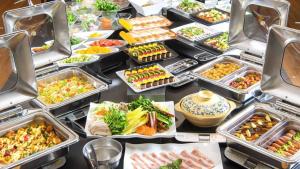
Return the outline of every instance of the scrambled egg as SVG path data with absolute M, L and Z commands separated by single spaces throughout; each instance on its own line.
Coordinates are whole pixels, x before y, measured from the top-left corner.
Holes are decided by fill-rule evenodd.
M 38 122 L 34 122 L 30 123 L 27 127 L 20 128 L 16 131 L 10 131 L 1 137 L 0 138 L 0 164 L 7 164 L 15 162 L 19 160 L 35 153 L 41 151 L 58 144 L 62 142 L 62 141 L 57 135 L 54 130 L 52 125 L 48 125 L 43 121 Z

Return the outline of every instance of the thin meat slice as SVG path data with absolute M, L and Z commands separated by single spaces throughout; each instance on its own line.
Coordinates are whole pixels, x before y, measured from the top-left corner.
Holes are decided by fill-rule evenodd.
M 182 159 L 185 164 L 188 165 L 189 168 L 192 169 L 203 169 L 205 168 L 199 167 L 196 165 L 190 160 L 186 158 L 176 154 L 172 152 L 169 154 L 172 155 L 178 159 Z
M 133 154 L 131 157 L 132 160 L 138 164 L 140 164 L 137 166 L 139 166 L 143 169 L 152 169 L 152 167 L 150 167 L 146 161 L 137 154 Z
M 142 164 L 138 163 L 139 162 L 132 161 L 132 165 L 134 169 L 147 169 L 149 168 L 144 168 Z
M 194 161 L 199 164 L 203 166 L 203 167 L 212 168 L 215 166 L 211 164 L 210 163 L 203 159 L 193 155 L 189 153 L 185 150 L 181 152 L 181 155 L 187 158 L 192 160 L 193 161 Z
M 214 162 L 204 155 L 203 153 L 196 149 L 195 148 L 192 152 L 192 154 L 207 161 L 208 162 L 212 165 L 215 166 Z
M 160 157 L 164 160 L 169 164 L 173 162 L 174 161 L 170 159 L 166 153 L 162 152 L 160 153 Z
M 179 157 L 174 153 L 170 152 L 168 153 L 168 157 L 174 161 L 178 159 L 179 159 L 181 158 L 177 158 Z M 181 166 L 183 168 L 185 168 L 190 169 L 190 168 L 186 163 L 185 161 L 181 159 L 182 161 Z
M 163 165 L 167 165 L 169 163 L 167 161 L 162 159 L 157 155 L 155 153 L 151 153 L 151 156 L 155 159 L 161 162 Z
M 160 156 L 164 158 L 164 159 L 168 159 L 170 162 L 171 163 L 176 160 L 178 159 L 174 158 L 173 158 L 166 153 L 162 152 L 161 154 L 160 152 Z M 188 169 L 188 166 L 183 164 L 183 162 L 180 167 L 180 169 Z
M 143 153 L 143 157 L 150 161 L 151 162 L 158 168 L 162 165 L 160 162 L 154 159 L 149 155 L 147 153 Z

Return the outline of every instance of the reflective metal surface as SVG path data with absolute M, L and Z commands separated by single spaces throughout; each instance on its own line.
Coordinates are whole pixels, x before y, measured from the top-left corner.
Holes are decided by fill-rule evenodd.
M 298 68 L 299 70 L 299 65 L 296 64 L 299 63 L 299 53 L 300 35 L 300 31 L 284 27 L 277 26 L 273 26 L 270 31 L 269 36 L 267 48 L 265 58 L 266 63 L 263 70 L 263 76 L 261 86 L 262 91 L 266 93 L 277 97 L 281 99 L 299 106 L 300 104 L 299 95 L 300 97 L 299 82 L 300 78 Z
M 70 77 L 75 76 L 79 76 L 85 79 L 91 84 L 95 87 L 95 89 L 89 92 L 84 93 L 75 96 L 60 103 L 48 105 L 43 103 L 41 100 L 37 99 L 33 101 L 40 106 L 47 109 L 47 110 L 51 110 L 59 108 L 63 106 L 74 102 L 82 99 L 86 99 L 88 97 L 98 93 L 107 89 L 108 85 L 100 80 L 92 76 L 81 69 L 76 67 L 70 67 L 72 68 L 67 68 L 62 70 L 58 72 L 51 73 L 37 79 L 37 83 L 47 83 L 52 82 L 57 80 L 61 80 Z
M 38 51 L 46 49 L 42 52 L 34 52 L 33 58 L 35 67 L 37 68 L 54 62 L 68 57 L 71 55 L 71 49 L 68 26 L 67 22 L 66 13 L 66 6 L 64 2 L 60 1 L 53 1 L 32 6 L 6 11 L 3 16 L 4 20 L 5 29 L 6 33 L 10 33 L 19 30 L 25 30 L 29 32 L 31 41 L 31 45 L 33 49 Z M 48 43 L 54 40 L 53 44 Z
M 101 137 L 103 138 L 96 139 L 89 142 L 85 144 L 82 151 L 85 158 L 92 169 L 113 169 L 118 167 L 122 154 L 122 147 L 121 143 L 113 139 L 105 137 Z
M 68 146 L 77 142 L 80 138 L 75 133 L 60 122 L 56 120 L 53 116 L 46 112 L 40 109 L 33 110 L 24 110 L 24 116 L 20 117 L 14 119 L 9 121 L 10 122 L 1 123 L 0 130 L 0 135 L 4 135 L 7 132 L 12 130 L 14 131 L 22 127 L 26 126 L 30 123 L 34 121 L 44 121 L 49 124 L 53 125 L 55 132 L 61 137 L 63 141 L 59 144 L 51 147 L 39 152 L 33 154 L 27 157 L 10 164 L 0 167 L 1 168 L 9 168 L 20 167 L 21 169 L 26 168 L 33 168 L 40 167 L 44 163 L 55 160 L 58 157 L 65 155 L 68 151 Z
M 280 71 L 281 76 L 283 80 L 287 83 L 296 87 L 300 87 L 300 73 L 299 75 L 300 69 L 300 41 L 298 42 L 292 42 L 290 43 L 285 47 L 283 59 Z
M 261 66 L 260 66 L 247 62 L 228 56 L 223 56 L 215 60 L 205 64 L 193 70 L 194 74 L 198 77 L 201 87 L 211 90 L 220 95 L 227 98 L 235 101 L 239 103 L 242 103 L 248 100 L 253 97 L 255 92 L 259 89 L 259 84 L 261 83 L 257 83 L 248 88 L 244 90 L 241 90 L 230 87 L 229 83 L 238 77 L 241 76 L 248 71 L 262 72 L 262 70 Z M 201 76 L 201 73 L 210 69 L 217 63 L 221 63 L 224 62 L 230 62 L 235 63 L 241 66 L 241 68 L 229 74 L 218 80 L 212 80 Z
M 16 84 L 17 80 L 17 74 L 16 70 L 15 65 L 12 54 L 9 48 L 5 47 L 0 47 L 0 72 L 2 72 L 0 80 L 0 93 L 1 93 L 13 88 Z
M 276 9 L 271 8 L 262 6 L 259 6 L 252 4 L 247 7 L 245 14 L 244 29 L 244 31 L 245 35 L 250 39 L 252 39 L 266 43 L 267 39 L 267 34 L 270 26 L 274 24 L 279 25 L 280 25 L 280 15 Z
M 5 34 L 0 36 L 0 98 L 0 110 L 2 110 L 26 101 L 33 99 L 37 94 L 37 87 L 35 78 L 35 74 L 32 60 L 28 36 L 25 32 L 21 31 L 10 34 Z
M 232 0 L 231 17 L 230 21 L 229 36 L 229 43 L 232 48 L 238 48 L 249 53 L 260 56 L 264 56 L 266 45 L 266 40 L 268 29 L 272 24 L 279 24 L 282 26 L 286 26 L 287 24 L 289 8 L 290 5 L 288 1 L 284 0 Z

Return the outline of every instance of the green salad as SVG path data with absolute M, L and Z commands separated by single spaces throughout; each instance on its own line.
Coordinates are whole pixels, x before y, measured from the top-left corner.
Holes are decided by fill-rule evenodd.
M 71 57 L 63 60 L 62 62 L 65 63 L 77 63 L 86 62 L 90 61 L 93 57 L 90 55 L 79 55 L 75 57 Z
M 76 37 L 71 37 L 70 41 L 72 46 L 75 45 L 76 45 L 82 42 L 82 40 L 80 38 Z
M 77 20 L 77 18 L 74 13 L 70 10 L 67 10 L 67 20 L 69 25 L 73 25 Z
M 187 0 L 183 0 L 177 7 L 177 9 L 178 9 L 191 14 L 191 13 L 195 13 L 203 9 L 204 9 L 204 5 L 203 5 L 200 3 L 196 1 Z
M 195 26 L 191 26 L 191 27 L 182 28 L 178 33 L 183 36 L 187 38 L 195 38 L 204 34 L 204 30 L 201 28 Z
M 95 5 L 96 9 L 100 11 L 106 11 L 104 12 L 114 11 L 118 11 L 120 8 L 117 4 L 109 0 L 96 0 Z
M 205 46 L 206 45 L 224 52 L 225 50 L 226 52 L 229 48 L 228 39 L 228 32 L 225 32 L 220 35 L 213 38 L 210 38 L 204 41 Z
M 176 160 L 171 163 L 164 166 L 160 166 L 160 168 L 158 169 L 180 169 L 180 164 L 181 166 L 182 160 L 180 159 L 178 159 Z

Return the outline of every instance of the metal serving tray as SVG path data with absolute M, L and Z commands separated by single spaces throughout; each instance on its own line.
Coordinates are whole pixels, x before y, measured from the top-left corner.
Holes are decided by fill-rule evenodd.
M 1 168 L 12 168 L 19 167 L 22 169 L 30 169 L 40 167 L 41 165 L 54 160 L 65 155 L 68 151 L 68 146 L 75 143 L 79 141 L 79 137 L 73 131 L 66 127 L 60 122 L 54 118 L 51 114 L 40 109 L 34 109 L 32 110 L 23 110 L 24 116 L 16 118 L 7 122 L 1 123 L 0 130 L 0 136 L 4 135 L 6 132 L 19 129 L 19 128 L 27 126 L 30 123 L 34 121 L 38 121 L 42 120 L 49 124 L 53 125 L 55 131 L 62 139 L 63 137 L 63 142 L 59 144 L 39 152 L 33 154 L 16 162 L 6 165 L 0 167 Z
M 263 112 L 266 112 L 270 114 L 272 119 L 277 121 L 277 124 L 272 128 L 278 127 L 276 126 L 281 125 L 281 123 L 284 118 L 283 116 L 278 116 L 280 115 L 274 114 L 273 115 L 272 110 L 265 110 L 264 108 L 260 107 L 255 107 L 251 110 L 249 110 L 240 117 L 239 120 L 238 120 L 231 124 L 231 125 L 227 130 L 232 136 L 238 138 L 236 139 L 241 139 L 234 136 L 234 132 L 240 128 L 241 126 L 242 125 L 248 121 L 253 115 L 259 114 L 263 114 Z M 255 144 L 257 143 L 268 133 L 273 129 L 271 129 L 269 130 L 258 138 L 257 140 L 250 142 Z
M 243 110 L 238 114 L 232 118 L 227 121 L 219 127 L 217 128 L 217 132 L 220 133 L 228 138 L 227 142 L 228 142 L 230 147 L 230 143 L 238 143 L 246 147 L 250 147 L 254 148 L 257 143 L 258 143 L 265 138 L 268 134 L 272 132 L 277 128 L 282 125 L 284 120 L 286 120 L 286 116 L 284 116 L 284 114 L 277 110 L 266 104 L 252 104 Z M 272 117 L 273 118 L 274 118 L 279 121 L 278 122 L 275 126 L 265 133 L 259 138 L 256 141 L 252 142 L 244 141 L 237 137 L 232 134 L 236 129 L 240 127 L 240 125 L 247 121 L 250 117 L 257 112 L 258 112 L 262 111 L 269 113 Z
M 279 168 L 288 168 L 295 164 L 298 160 L 300 156 L 300 150 L 294 155 L 290 158 L 281 157 L 269 151 L 264 148 L 279 137 L 286 131 L 289 129 L 299 130 L 300 128 L 299 118 L 293 118 L 293 120 L 288 120 L 292 118 L 284 112 L 278 110 L 269 105 L 257 103 L 251 105 L 219 127 L 217 128 L 217 132 L 223 135 L 227 138 L 227 143 L 228 147 L 235 149 L 242 153 L 247 152 L 248 157 L 254 157 L 263 163 L 269 166 Z M 248 119 L 253 113 L 254 111 L 262 109 L 268 112 L 274 117 L 281 121 L 264 134 L 258 139 L 254 142 L 248 142 L 240 139 L 231 134 L 232 131 L 235 130 L 236 126 L 242 123 Z
M 194 60 L 195 59 L 185 58 L 187 59 L 180 60 L 176 62 L 165 67 L 165 68 L 173 74 L 177 74 L 182 73 L 182 72 L 195 66 L 198 65 L 198 61 Z
M 173 82 L 161 85 L 154 86 L 147 88 L 143 89 L 139 89 L 137 88 L 132 84 L 128 82 L 127 81 L 124 75 L 125 70 L 120 70 L 122 71 L 117 71 L 116 73 L 118 77 L 124 81 L 134 92 L 138 93 L 154 89 L 160 88 L 165 86 L 169 86 L 173 84 L 177 83 L 178 79 L 177 80 L 176 76 L 174 76 L 174 80 Z M 155 64 L 157 65 L 162 69 L 171 74 L 172 75 L 170 72 L 160 65 L 159 64 Z
M 292 129 L 296 131 L 299 131 L 300 129 L 300 123 L 294 119 L 295 120 L 291 120 L 285 121 L 282 125 L 265 137 L 265 139 L 261 140 L 257 145 L 263 148 L 265 148 L 271 144 L 275 141 L 280 137 L 284 135 L 288 130 Z M 281 160 L 279 161 L 284 161 L 288 163 L 290 163 L 297 160 L 300 156 L 300 151 L 299 151 L 295 154 L 289 158 L 282 157 L 272 152 L 270 152 L 266 149 L 264 150 L 268 151 L 264 154 L 268 154 L 277 158 Z
M 220 32 L 217 31 L 205 25 L 198 23 L 194 22 L 189 24 L 188 24 L 171 29 L 171 30 L 177 34 L 177 37 L 181 38 L 185 40 L 194 42 L 195 41 L 199 41 L 206 38 L 219 34 Z M 204 30 L 204 33 L 201 35 L 192 37 L 192 38 L 187 37 L 178 33 L 181 29 L 186 28 L 188 27 L 196 27 L 200 28 Z
M 214 38 L 220 36 L 224 33 L 226 32 L 224 32 L 219 34 L 218 34 L 204 39 L 200 41 L 196 41 L 196 45 L 197 44 L 206 48 L 208 48 L 208 49 L 213 51 L 219 54 L 223 54 L 225 52 L 229 50 L 230 49 L 223 51 L 218 49 L 206 44 L 205 43 L 206 40 Z
M 238 74 L 234 74 L 230 77 L 227 79 L 229 79 L 226 83 L 225 81 L 225 85 L 231 87 L 234 91 L 235 90 L 245 93 L 257 90 L 259 90 L 260 86 L 260 81 L 245 89 L 238 89 L 231 86 L 230 85 L 230 83 L 234 81 L 238 78 L 243 77 L 249 73 L 257 73 L 261 75 L 262 75 L 262 70 L 259 71 L 254 68 L 250 67 L 247 67 L 245 70 Z
M 265 54 L 265 61 L 262 78 L 261 85 L 261 89 L 263 93 L 274 97 L 272 101 L 268 103 L 267 108 L 271 110 L 275 114 L 284 117 L 282 122 L 267 133 L 255 144 L 249 144 L 249 143 L 238 139 L 232 136 L 228 131 L 233 124 L 240 120 L 243 115 L 248 112 L 263 104 L 255 104 L 250 106 L 228 121 L 223 124 L 216 130 L 221 134 L 228 138 L 228 146 L 245 154 L 249 157 L 267 165 L 273 168 L 283 168 L 288 169 L 293 167 L 300 160 L 300 156 L 299 152 L 290 158 L 283 158 L 263 148 L 265 146 L 278 137 L 287 129 L 292 128 L 299 130 L 300 129 L 299 120 L 300 107 L 299 96 L 300 95 L 299 88 L 299 83 L 294 84 L 285 80 L 281 72 L 288 68 L 296 69 L 297 64 L 284 65 L 284 61 L 288 60 L 292 60 L 292 63 L 297 61 L 300 55 L 298 49 L 300 42 L 300 31 L 285 27 L 279 26 L 272 26 L 269 33 L 267 48 Z M 295 80 L 300 80 L 296 73 Z M 236 158 L 233 158 L 234 161 L 240 161 Z M 284 76 L 291 76 L 291 73 Z M 267 107 L 265 103 L 263 107 Z M 292 47 L 292 51 L 289 47 Z
M 160 44 L 164 46 L 168 52 L 167 52 L 170 56 L 168 57 L 155 60 L 147 61 L 140 61 L 135 57 L 129 54 L 128 49 L 126 50 L 124 50 L 127 55 L 131 58 L 137 63 L 140 64 L 146 64 L 159 61 L 164 60 L 166 60 L 177 57 L 178 55 L 175 51 L 171 49 L 163 43 L 161 42 L 150 42 L 152 43 L 147 43 L 139 45 L 131 46 L 132 47 L 139 46 L 148 45 L 146 44 L 156 43 Z
M 223 13 L 224 14 L 228 15 L 230 17 L 230 13 L 227 12 L 217 8 L 209 8 L 211 9 L 206 9 L 190 15 L 192 16 L 192 17 L 198 21 L 202 23 L 210 26 L 213 25 L 229 21 L 230 18 L 229 18 L 216 22 L 210 22 L 204 19 L 199 18 L 198 15 L 200 13 L 209 11 L 214 9 L 215 10 L 216 10 Z
M 108 85 L 100 80 L 92 76 L 81 69 L 74 67 L 70 67 L 72 68 L 67 68 L 60 71 L 48 74 L 42 77 L 37 78 L 37 83 L 45 82 L 48 83 L 57 80 L 64 79 L 68 77 L 75 76 L 80 76 L 84 78 L 95 87 L 95 89 L 89 92 L 74 96 L 75 97 L 66 100 L 60 103 L 48 105 L 43 103 L 41 100 L 37 99 L 34 100 L 34 104 L 35 103 L 39 106 L 48 110 L 52 112 L 53 111 L 59 108 L 73 103 L 77 101 L 85 99 L 107 89 L 108 89 Z
M 259 89 L 259 83 L 256 84 L 246 90 L 241 90 L 235 89 L 229 86 L 230 85 L 223 85 L 230 80 L 234 80 L 233 79 L 247 70 L 252 69 L 261 73 L 262 69 L 260 66 L 244 61 L 229 56 L 225 56 L 217 59 L 211 62 L 205 64 L 193 70 L 193 72 L 197 75 L 202 87 L 209 89 L 225 97 L 233 100 L 239 103 L 242 103 L 248 100 L 254 96 L 255 91 Z M 218 80 L 212 80 L 204 77 L 200 75 L 202 72 L 206 71 L 212 67 L 215 64 L 221 62 L 232 62 L 241 65 L 241 68 L 230 74 L 229 74 Z

